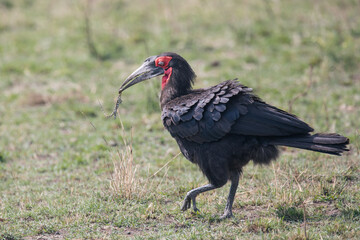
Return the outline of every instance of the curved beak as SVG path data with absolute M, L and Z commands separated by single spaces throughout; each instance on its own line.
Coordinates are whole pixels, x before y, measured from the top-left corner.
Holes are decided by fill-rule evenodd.
M 136 70 L 126 79 L 122 85 L 119 90 L 119 93 L 123 92 L 126 89 L 138 83 L 151 78 L 155 77 L 159 75 L 164 74 L 164 69 L 160 67 L 156 67 L 155 64 L 155 60 L 157 56 L 153 56 L 149 58 Z

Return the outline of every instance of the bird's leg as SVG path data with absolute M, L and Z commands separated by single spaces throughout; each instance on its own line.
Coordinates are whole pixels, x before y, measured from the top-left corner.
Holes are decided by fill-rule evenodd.
M 181 210 L 184 211 L 190 208 L 191 206 L 191 200 L 193 203 L 193 209 L 196 213 L 198 210 L 196 206 L 196 196 L 201 193 L 211 190 L 215 189 L 216 188 L 215 186 L 211 184 L 207 184 L 207 185 L 202 186 L 194 189 L 188 192 L 184 200 Z
M 234 201 L 235 195 L 238 185 L 239 181 L 240 173 L 236 171 L 237 172 L 232 172 L 231 175 L 230 179 L 231 181 L 230 191 L 228 197 L 227 202 L 224 213 L 221 217 L 221 219 L 229 218 L 233 216 L 232 213 L 232 206 Z

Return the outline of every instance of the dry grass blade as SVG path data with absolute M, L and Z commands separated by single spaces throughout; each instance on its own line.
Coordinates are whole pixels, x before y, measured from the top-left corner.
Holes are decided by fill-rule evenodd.
M 141 181 L 136 175 L 137 168 L 134 164 L 132 150 L 132 146 L 128 144 L 122 152 L 118 151 L 112 154 L 112 159 L 114 170 L 112 177 L 110 181 L 110 189 L 115 193 L 121 197 L 127 199 L 131 199 L 135 196 L 142 197 L 137 194 L 144 191 L 138 189 L 144 187 L 140 182 Z
M 119 119 L 121 127 L 121 133 L 123 140 L 124 148 L 120 151 L 119 149 L 111 152 L 111 157 L 114 169 L 114 171 L 111 176 L 110 183 L 110 188 L 113 193 L 118 196 L 125 199 L 140 199 L 146 196 L 150 196 L 154 189 L 154 177 L 161 171 L 168 166 L 168 164 L 180 155 L 180 152 L 176 155 L 166 163 L 153 174 L 149 177 L 145 179 L 141 178 L 137 173 L 137 167 L 134 162 L 132 143 L 132 140 L 130 141 L 128 143 L 124 127 L 120 118 Z M 162 179 L 167 175 L 167 168 Z M 132 139 L 132 133 L 130 138 Z
M 110 188 L 114 194 L 126 199 L 133 199 L 136 195 L 136 197 L 141 198 L 146 191 L 143 190 L 147 188 L 147 184 L 143 184 L 142 179 L 136 175 L 137 168 L 134 164 L 133 152 L 132 143 L 132 131 L 130 137 L 131 141 L 128 143 L 124 126 L 120 118 L 119 119 L 121 130 L 121 134 L 123 138 L 124 149 L 121 153 L 119 149 L 111 152 L 111 157 L 114 169 L 113 173 L 110 180 Z M 116 116 L 116 112 L 119 104 L 120 94 L 114 111 Z M 99 101 L 100 106 L 103 112 L 104 112 L 101 102 Z M 104 137 L 104 140 L 108 146 L 108 143 Z
M 110 188 L 112 192 L 122 198 L 128 199 L 132 199 L 136 197 L 141 198 L 144 192 L 144 188 L 146 188 L 146 184 L 142 183 L 142 179 L 136 175 L 137 169 L 134 163 L 133 150 L 132 145 L 132 141 L 128 142 L 126 136 L 123 124 L 120 119 L 121 128 L 121 132 L 123 137 L 123 141 L 124 147 L 122 151 L 118 150 L 111 153 L 112 162 L 113 162 L 114 171 L 111 177 L 110 184 Z M 132 137 L 129 138 L 132 139 Z

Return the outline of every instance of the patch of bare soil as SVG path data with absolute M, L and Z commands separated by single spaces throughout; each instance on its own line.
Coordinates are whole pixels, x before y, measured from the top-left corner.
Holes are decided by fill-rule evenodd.
M 75 91 L 75 90 L 68 93 L 61 95 L 52 95 L 45 93 L 32 92 L 27 94 L 22 98 L 21 103 L 24 106 L 36 106 L 47 105 L 57 103 L 62 103 L 70 100 L 74 100 L 79 102 L 83 102 L 85 103 L 89 102 L 89 98 L 81 93 L 80 91 Z
M 51 82 L 38 80 L 40 81 L 26 82 L 19 82 L 15 83 L 7 88 L 5 92 L 5 96 L 16 95 L 20 96 L 19 103 L 24 106 L 39 106 L 57 103 L 61 103 L 65 102 L 69 100 L 73 100 L 86 103 L 89 102 L 89 98 L 84 94 L 81 85 L 68 81 L 57 81 Z
M 324 216 L 331 217 L 336 217 L 340 215 L 341 213 L 341 211 L 337 208 L 333 202 L 314 202 L 310 204 L 307 204 L 307 207 L 312 207 L 316 209 L 317 211 L 321 211 L 321 212 Z
M 35 236 L 24 237 L 23 239 L 26 240 L 60 240 L 65 239 L 66 232 L 62 230 L 58 231 L 53 234 L 43 234 Z
M 144 230 L 142 229 L 137 228 L 126 227 L 122 229 L 124 230 L 123 231 L 124 235 L 133 236 L 141 235 L 141 234 Z M 146 231 L 146 228 L 145 230 Z
M 246 206 L 242 208 L 233 209 L 233 214 L 242 218 L 242 220 L 246 220 L 250 221 L 254 220 L 267 216 L 269 210 L 267 206 Z

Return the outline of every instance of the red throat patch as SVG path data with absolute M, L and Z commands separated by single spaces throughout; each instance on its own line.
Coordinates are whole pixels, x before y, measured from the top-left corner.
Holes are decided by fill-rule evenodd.
M 161 88 L 164 89 L 164 88 L 171 76 L 172 72 L 172 68 L 171 67 L 167 69 L 166 68 L 164 76 L 162 78 Z

